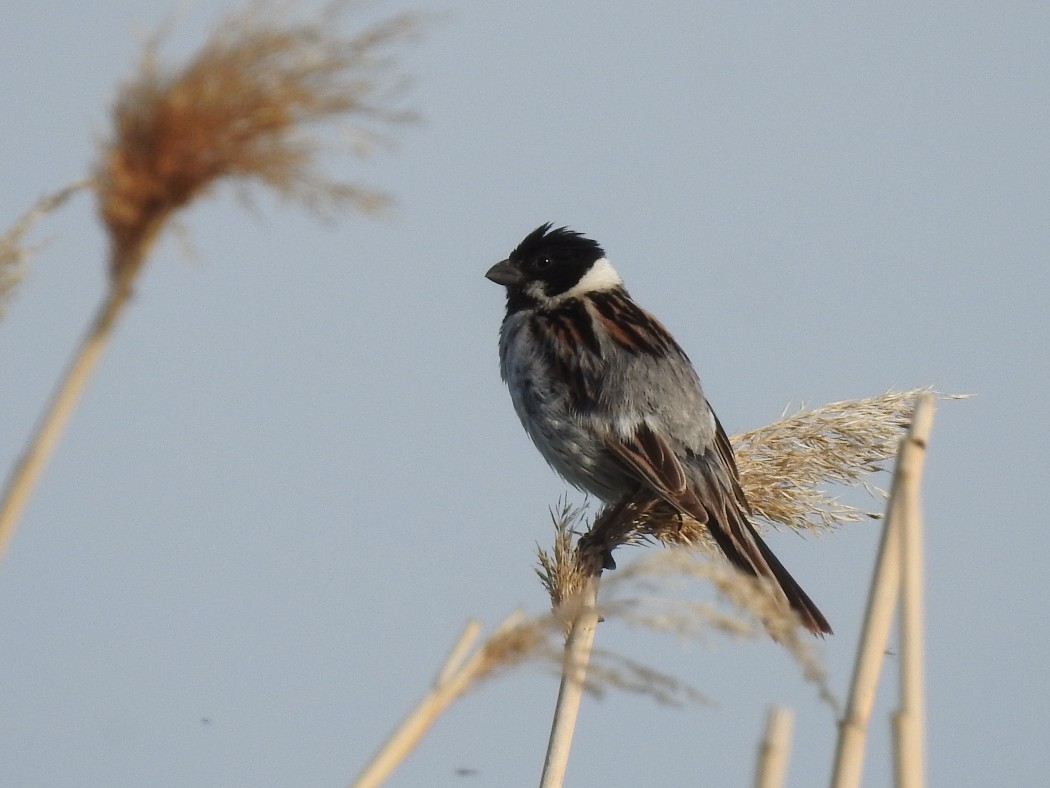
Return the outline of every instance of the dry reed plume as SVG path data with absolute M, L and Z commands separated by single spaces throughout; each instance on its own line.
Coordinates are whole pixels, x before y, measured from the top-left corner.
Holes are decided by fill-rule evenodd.
M 385 199 L 379 192 L 329 177 L 319 157 L 335 148 L 328 140 L 339 129 L 359 144 L 379 141 L 385 126 L 411 116 L 390 106 L 393 95 L 403 82 L 393 70 L 392 48 L 416 31 L 416 18 L 403 14 L 350 37 L 339 32 L 348 3 L 337 3 L 312 22 L 290 22 L 286 8 L 263 2 L 226 19 L 195 56 L 181 69 L 160 65 L 155 40 L 148 45 L 138 72 L 122 87 L 114 108 L 112 137 L 103 145 L 93 179 L 100 215 L 110 241 L 110 288 L 6 487 L 0 507 L 0 554 L 8 543 L 18 517 L 88 380 L 132 291 L 133 284 L 157 237 L 177 212 L 221 182 L 234 182 L 247 197 L 252 186 L 262 186 L 321 213 L 340 208 L 376 209 Z M 0 265 L 1 282 L 9 282 L 18 265 L 20 224 L 7 233 L 15 263 Z
M 823 488 L 828 484 L 857 485 L 882 497 L 879 490 L 871 487 L 865 477 L 884 469 L 884 463 L 895 455 L 902 435 L 909 426 L 917 397 L 930 389 L 921 388 L 902 392 L 889 391 L 871 398 L 839 402 L 785 416 L 769 425 L 731 437 L 737 457 L 742 485 L 756 517 L 774 525 L 781 524 L 800 532 L 829 530 L 843 524 L 882 516 L 841 503 Z
M 821 697 L 837 710 L 837 704 L 826 682 L 823 667 L 810 641 L 798 628 L 796 615 L 756 580 L 741 573 L 724 561 L 678 546 L 672 549 L 648 555 L 608 575 L 602 583 L 603 598 L 596 608 L 603 619 L 621 621 L 633 627 L 702 640 L 712 633 L 751 639 L 768 633 L 784 646 L 800 665 L 806 678 L 818 687 Z M 555 522 L 555 546 L 552 553 L 539 549 L 537 574 L 551 598 L 556 619 L 567 632 L 574 621 L 581 594 L 597 565 L 585 549 L 573 549 L 573 537 L 581 515 L 580 510 L 564 507 Z M 728 608 L 706 601 L 687 598 L 681 591 L 690 584 L 711 586 Z M 593 521 L 600 524 L 601 514 Z
M 60 207 L 74 194 L 91 185 L 90 181 L 82 180 L 73 183 L 51 194 L 42 197 L 0 235 L 0 318 L 3 318 L 6 306 L 14 294 L 15 290 L 24 277 L 26 264 L 34 250 L 26 246 L 24 240 L 26 236 L 39 221 Z
M 320 132 L 323 124 L 354 122 L 348 129 L 363 143 L 382 139 L 380 125 L 409 119 L 411 114 L 394 110 L 387 103 L 401 82 L 393 73 L 389 48 L 415 31 L 415 17 L 399 16 L 355 36 L 340 36 L 335 12 L 345 9 L 346 3 L 332 7 L 327 17 L 312 23 L 284 25 L 273 4 L 257 5 L 226 20 L 191 61 L 181 70 L 167 70 L 159 64 L 155 41 L 148 46 L 138 73 L 122 89 L 114 110 L 114 135 L 103 149 L 97 172 L 100 214 L 111 240 L 111 271 L 118 277 L 137 267 L 153 238 L 173 213 L 224 179 L 260 184 L 319 211 L 345 206 L 373 210 L 384 204 L 384 195 L 358 185 L 332 180 L 322 169 L 318 156 L 331 147 Z

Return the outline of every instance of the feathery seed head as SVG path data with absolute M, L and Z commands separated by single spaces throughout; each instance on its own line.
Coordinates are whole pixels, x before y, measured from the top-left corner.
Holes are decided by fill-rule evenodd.
M 318 167 L 317 156 L 327 147 L 317 131 L 322 124 L 349 121 L 367 124 L 354 129 L 371 141 L 379 139 L 377 124 L 407 120 L 409 115 L 383 106 L 398 81 L 391 78 L 388 48 L 414 31 L 416 22 L 410 16 L 397 17 L 355 36 L 340 35 L 332 17 L 312 23 L 282 24 L 281 11 L 270 4 L 258 4 L 227 19 L 185 67 L 171 70 L 158 63 L 156 40 L 148 46 L 139 71 L 123 87 L 115 104 L 113 137 L 104 144 L 97 170 L 100 213 L 111 240 L 111 273 L 116 278 L 135 273 L 151 243 L 171 215 L 224 179 L 261 184 L 317 210 L 341 205 L 373 210 L 383 204 L 383 195 L 358 186 L 332 180 Z M 346 4 L 342 3 L 330 10 L 333 18 Z

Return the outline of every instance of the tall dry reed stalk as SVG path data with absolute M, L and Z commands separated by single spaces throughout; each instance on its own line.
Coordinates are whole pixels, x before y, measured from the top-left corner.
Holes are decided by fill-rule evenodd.
M 476 681 L 486 668 L 489 661 L 485 647 L 471 651 L 481 628 L 473 619 L 466 626 L 439 672 L 430 690 L 412 712 L 392 734 L 381 749 L 352 784 L 352 788 L 373 788 L 383 783 L 404 758 L 416 745 L 433 722 L 450 704 L 467 690 L 471 682 Z M 492 640 L 497 642 L 504 632 L 513 629 L 517 616 L 513 615 L 497 628 Z
M 563 785 L 580 705 L 586 685 L 586 676 L 599 619 L 597 608 L 598 576 L 592 576 L 580 594 L 578 609 L 572 620 L 570 631 L 566 641 L 562 675 L 555 711 L 540 783 L 541 788 L 556 788 Z
M 765 734 L 760 746 L 758 762 L 754 784 L 756 788 L 780 788 L 784 785 L 790 753 L 794 716 L 790 709 L 782 706 L 775 706 L 769 709 Z
M 901 596 L 900 625 L 901 660 L 900 665 L 900 707 L 894 718 L 897 788 L 922 788 L 925 784 L 925 708 L 924 685 L 923 556 L 922 517 L 920 495 L 926 447 L 934 412 L 933 398 L 927 395 L 919 400 L 908 446 L 901 453 L 897 473 L 901 478 L 899 510 L 892 516 L 899 517 L 901 555 L 900 590 Z
M 288 6 L 262 2 L 225 19 L 204 46 L 182 68 L 161 65 L 155 40 L 148 45 L 138 71 L 122 86 L 113 113 L 113 132 L 103 146 L 93 178 L 100 216 L 109 239 L 109 287 L 95 316 L 8 481 L 0 505 L 0 556 L 8 545 L 18 519 L 132 294 L 133 286 L 159 235 L 179 211 L 223 182 L 266 188 L 321 213 L 348 208 L 375 210 L 383 204 L 384 195 L 359 185 L 332 180 L 322 167 L 318 156 L 332 147 L 323 131 L 334 123 L 353 133 L 358 141 L 380 140 L 387 125 L 410 117 L 390 107 L 391 97 L 402 81 L 393 71 L 391 47 L 415 33 L 416 18 L 402 15 L 351 36 L 339 33 L 348 2 L 332 4 L 318 19 L 299 23 L 287 17 Z
M 597 602 L 602 563 L 598 555 L 589 556 L 579 550 L 569 553 L 565 548 L 564 528 L 562 538 L 555 541 L 561 544 L 563 560 L 570 555 L 581 564 L 577 572 L 583 587 L 572 589 L 571 596 L 566 597 L 566 589 L 557 589 L 557 607 L 569 612 L 560 685 L 546 754 L 541 776 L 540 788 L 559 788 L 563 785 L 580 706 L 586 685 L 586 677 L 600 616 L 597 609 Z M 626 502 L 610 507 L 599 516 L 592 528 L 602 527 L 602 521 L 609 521 L 604 525 L 612 530 L 618 528 L 617 521 L 631 515 Z M 553 585 L 545 580 L 544 584 L 550 591 Z M 559 572 L 555 566 L 554 573 L 556 578 Z
M 897 466 L 893 479 L 881 543 L 872 582 L 846 710 L 840 726 L 831 784 L 833 788 L 857 788 L 861 781 L 868 724 L 901 585 L 904 541 L 910 541 L 913 554 L 917 535 L 905 536 L 905 532 L 919 528 L 918 488 L 933 416 L 934 397 L 925 391 L 917 399 L 915 415 L 908 433 L 900 442 Z M 903 650 L 909 652 L 907 665 L 902 665 L 902 682 L 908 689 L 901 710 L 908 715 L 903 726 L 897 726 L 901 735 L 898 747 L 898 779 L 905 778 L 905 785 L 921 785 L 922 754 L 921 647 L 921 619 L 914 609 L 909 615 L 908 627 L 904 632 Z M 912 607 L 922 604 L 915 596 L 920 578 L 912 567 L 909 592 Z M 914 768 L 921 770 L 918 777 L 913 773 Z

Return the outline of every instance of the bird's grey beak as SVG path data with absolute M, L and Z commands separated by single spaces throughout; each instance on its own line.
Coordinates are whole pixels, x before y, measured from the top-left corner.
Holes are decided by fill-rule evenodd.
M 496 264 L 489 269 L 485 275 L 490 280 L 498 284 L 508 287 L 520 284 L 525 280 L 520 270 L 507 259 Z

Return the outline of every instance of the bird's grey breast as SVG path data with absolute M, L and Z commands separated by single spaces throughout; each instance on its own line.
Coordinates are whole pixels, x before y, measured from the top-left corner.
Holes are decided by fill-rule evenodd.
M 600 436 L 603 432 L 592 429 L 585 416 L 575 407 L 571 381 L 566 381 L 540 338 L 535 335 L 537 327 L 534 315 L 528 312 L 520 312 L 507 316 L 502 327 L 500 341 L 501 373 L 509 389 L 514 408 L 523 426 L 546 461 L 571 484 L 609 501 L 621 494 L 624 481 L 618 468 L 610 466 L 607 450 Z

